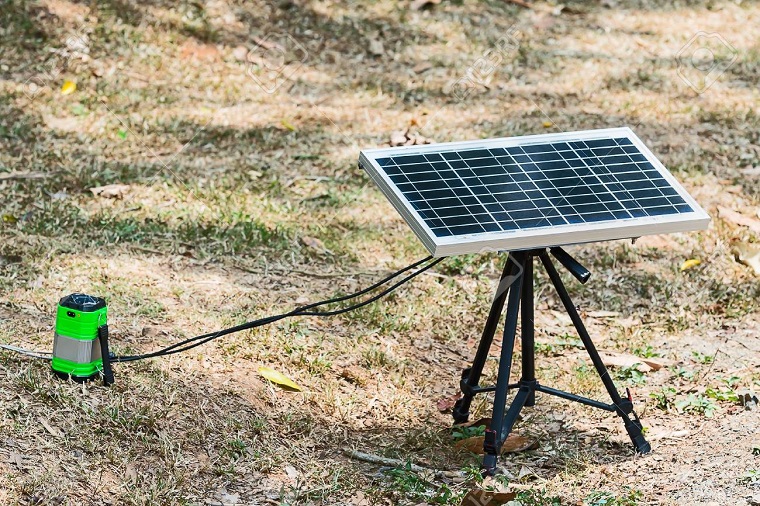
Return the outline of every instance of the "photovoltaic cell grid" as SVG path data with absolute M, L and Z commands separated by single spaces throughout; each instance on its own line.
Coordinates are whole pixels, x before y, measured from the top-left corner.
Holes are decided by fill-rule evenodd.
M 509 231 L 687 213 L 693 212 L 692 208 L 627 137 L 539 143 L 510 147 L 464 149 L 407 155 L 401 154 L 375 160 L 428 226 L 436 237 Z

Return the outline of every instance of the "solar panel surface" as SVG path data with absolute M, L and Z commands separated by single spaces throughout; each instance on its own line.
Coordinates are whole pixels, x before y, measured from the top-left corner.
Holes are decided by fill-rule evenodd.
M 646 233 L 661 233 L 705 228 L 710 219 L 629 128 L 558 134 L 361 151 L 360 162 L 434 255 L 440 256 L 494 249 L 500 250 L 521 249 L 637 236 Z

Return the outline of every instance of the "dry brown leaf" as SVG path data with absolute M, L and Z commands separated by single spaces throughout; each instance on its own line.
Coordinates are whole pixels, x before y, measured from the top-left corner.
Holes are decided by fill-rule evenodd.
M 391 147 L 400 146 L 406 143 L 407 139 L 405 131 L 398 131 L 392 133 L 390 137 L 390 143 Z
M 111 184 L 102 186 L 90 188 L 90 190 L 95 196 L 99 196 L 103 198 L 117 198 L 115 199 L 123 198 L 131 186 L 123 184 Z
M 50 424 L 45 418 L 41 417 L 38 418 L 38 419 L 40 423 L 52 436 L 56 437 L 60 437 L 62 434 L 60 430 Z
M 379 34 L 375 33 L 369 37 L 369 41 L 368 48 L 371 55 L 377 56 L 381 56 L 385 54 L 385 50 L 382 42 L 379 38 Z
M 510 434 L 502 447 L 502 453 L 515 453 L 537 449 L 538 447 L 538 441 L 529 439 L 530 438 L 515 434 Z
M 437 408 L 441 413 L 447 412 L 453 409 L 456 403 L 460 399 L 460 394 L 454 394 L 454 395 L 442 398 L 437 401 Z
M 461 506 L 501 506 L 516 498 L 516 492 L 500 492 L 488 491 L 480 489 L 471 489 L 463 499 Z
M 313 237 L 307 236 L 302 236 L 300 240 L 304 245 L 313 250 L 319 253 L 326 253 L 331 254 L 331 251 L 326 248 L 321 240 Z
M 133 481 L 137 480 L 138 476 L 138 475 L 135 464 L 130 462 L 126 465 L 125 472 L 125 477 L 127 481 Z
M 760 276 L 760 244 L 750 243 L 743 243 L 741 244 L 737 244 L 732 248 L 736 261 L 751 268 L 756 275 Z
M 412 69 L 414 73 L 419 74 L 431 69 L 434 66 L 429 62 L 422 62 L 418 64 Z
M 456 442 L 454 445 L 457 449 L 461 450 L 465 450 L 469 452 L 481 455 L 484 454 L 483 444 L 484 444 L 484 436 L 474 436 L 468 438 L 462 439 Z
M 516 453 L 529 450 L 538 449 L 538 442 L 517 434 L 510 434 L 502 447 L 501 453 Z M 460 440 L 455 443 L 456 448 L 480 455 L 484 454 L 483 443 L 484 445 L 484 436 L 474 436 L 472 437 Z
M 727 221 L 736 225 L 743 226 L 748 228 L 755 233 L 760 234 L 760 220 L 747 216 L 727 208 L 718 205 L 719 216 L 726 221 Z
M 464 425 L 468 427 L 474 427 L 485 426 L 486 430 L 490 429 L 491 420 L 490 416 L 485 418 L 481 418 L 473 422 L 469 422 L 465 424 Z
M 11 451 L 9 455 L 8 462 L 16 465 L 16 466 L 19 470 L 23 470 L 24 465 L 23 460 L 23 458 L 21 454 Z
M 391 134 L 389 143 L 391 147 L 429 144 L 435 141 L 417 133 L 410 133 L 410 129 L 395 131 Z
M 192 41 L 187 41 L 180 46 L 180 56 L 184 59 L 188 59 L 205 60 L 209 61 L 214 60 L 218 57 L 219 51 L 216 46 L 208 44 L 202 44 Z
M 168 330 L 161 327 L 155 326 L 144 326 L 141 331 L 141 336 L 149 338 L 154 338 L 162 336 L 166 336 L 170 334 Z
M 244 46 L 240 45 L 242 46 L 238 46 L 233 49 L 232 54 L 235 59 L 239 61 L 246 61 L 248 53 L 248 49 Z
M 599 353 L 605 366 L 610 367 L 615 367 L 628 368 L 636 366 L 636 369 L 641 372 L 648 372 L 654 369 L 651 366 L 645 363 L 645 359 L 629 354 L 613 352 L 614 351 L 604 351 Z
M 285 50 L 281 45 L 272 40 L 259 38 L 260 37 L 253 37 L 253 42 L 257 45 L 261 47 L 266 50 L 270 50 L 275 49 L 283 53 Z

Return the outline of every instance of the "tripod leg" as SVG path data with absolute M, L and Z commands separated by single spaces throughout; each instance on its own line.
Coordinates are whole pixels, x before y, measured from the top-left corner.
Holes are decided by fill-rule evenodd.
M 519 269 L 517 276 L 509 287 L 509 294 L 498 373 L 490 430 L 487 431 L 484 443 L 484 453 L 483 468 L 487 474 L 493 474 L 501 447 L 506 437 L 503 433 L 506 405 L 516 330 L 519 313 L 522 284 L 526 260 L 530 258 L 525 252 L 514 253 L 515 262 Z M 522 406 L 519 406 L 514 414 L 515 419 Z
M 531 382 L 535 381 L 535 353 L 534 330 L 534 299 L 533 276 L 533 262 L 532 255 L 528 254 L 526 257 L 522 283 L 522 291 L 521 314 L 520 318 L 521 324 L 521 341 L 522 371 L 521 382 Z M 531 406 L 535 405 L 535 392 L 532 389 L 525 402 L 525 406 Z
M 642 426 L 637 417 L 635 421 L 627 415 L 633 412 L 632 402 L 628 399 L 622 399 L 583 323 L 557 271 L 545 250 L 539 256 L 556 290 L 582 341 L 585 348 L 613 403 L 617 409 L 617 414 L 623 418 L 626 430 L 639 453 L 648 453 L 652 448 L 643 436 Z
M 510 281 L 519 274 L 519 265 L 511 253 L 505 264 L 483 332 L 473 363 L 471 368 L 465 369 L 462 375 L 460 386 L 463 396 L 455 405 L 452 413 L 455 423 L 463 423 L 467 421 L 472 400 L 476 392 L 474 390 L 478 388 L 483 369 L 496 331 L 507 296 Z

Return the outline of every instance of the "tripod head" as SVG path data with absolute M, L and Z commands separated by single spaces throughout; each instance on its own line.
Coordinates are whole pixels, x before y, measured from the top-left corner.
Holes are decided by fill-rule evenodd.
M 552 247 L 550 250 L 551 254 L 579 281 L 584 284 L 588 281 L 591 275 L 590 271 L 583 266 L 561 247 Z

